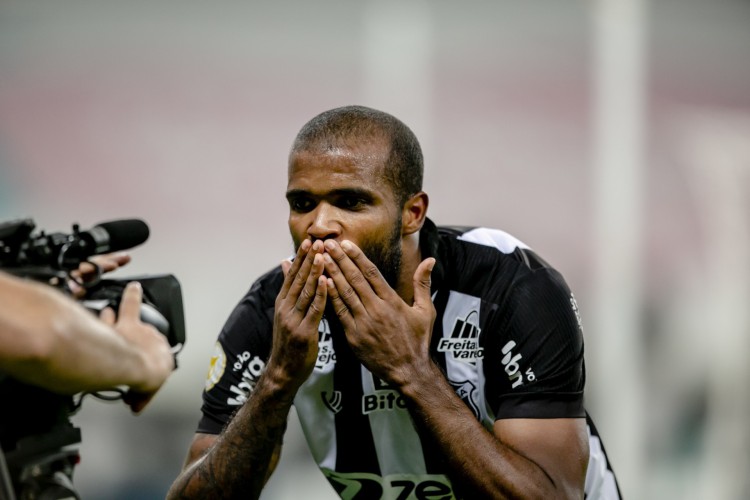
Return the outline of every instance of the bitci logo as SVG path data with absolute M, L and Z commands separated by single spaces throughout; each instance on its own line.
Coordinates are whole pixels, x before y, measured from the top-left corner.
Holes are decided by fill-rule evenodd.
M 373 382 L 375 391 L 372 393 L 364 394 L 362 398 L 362 414 L 368 414 L 379 411 L 389 411 L 397 409 L 406 409 L 406 402 L 402 395 L 386 382 L 378 377 L 373 377 Z

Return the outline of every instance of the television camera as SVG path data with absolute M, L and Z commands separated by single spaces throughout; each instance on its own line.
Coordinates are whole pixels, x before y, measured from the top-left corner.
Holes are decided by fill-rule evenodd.
M 98 265 L 94 279 L 79 280 L 73 271 L 93 256 L 132 248 L 148 240 L 149 229 L 145 222 L 137 219 L 125 219 L 100 223 L 85 232 L 75 223 L 70 233 L 50 233 L 35 231 L 36 225 L 32 219 L 20 219 L 0 223 L 0 269 L 12 275 L 45 283 L 71 296 L 73 283 L 87 291 L 80 304 L 96 314 L 108 306 L 117 311 L 126 284 L 131 281 L 140 281 L 144 293 L 140 314 L 142 321 L 152 325 L 167 338 L 177 362 L 177 356 L 185 341 L 185 325 L 181 289 L 178 280 L 171 274 L 136 276 L 120 279 L 102 279 Z M 81 430 L 70 423 L 70 417 L 80 408 L 85 393 L 73 397 L 56 394 L 0 374 L 0 401 L 13 405 L 13 409 L 6 407 L 0 415 L 0 499 L 14 500 L 80 498 L 72 483 L 73 470 L 79 459 L 78 446 L 81 441 Z M 119 387 L 90 394 L 106 401 L 120 399 L 124 393 Z

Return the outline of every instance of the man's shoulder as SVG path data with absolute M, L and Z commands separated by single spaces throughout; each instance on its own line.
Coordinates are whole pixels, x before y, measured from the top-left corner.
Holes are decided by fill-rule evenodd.
M 440 284 L 472 295 L 485 297 L 495 295 L 507 298 L 510 291 L 524 293 L 527 287 L 558 288 L 564 281 L 558 271 L 554 268 L 523 241 L 508 232 L 495 228 L 476 226 L 442 225 L 434 228 L 433 233 L 438 241 L 438 251 L 440 266 Z
M 243 302 L 249 299 L 260 299 L 264 301 L 270 300 L 273 302 L 283 283 L 284 278 L 281 266 L 276 266 L 263 274 L 255 280 L 243 298 Z
M 551 270 L 550 264 L 537 254 L 533 248 L 520 239 L 510 233 L 500 229 L 480 226 L 442 225 L 436 227 L 436 233 L 443 249 L 454 259 L 465 260 L 467 264 L 499 259 L 503 261 L 509 261 L 532 270 L 543 268 Z
M 528 245 L 508 232 L 499 229 L 477 226 L 447 225 L 447 226 L 437 226 L 438 234 L 445 239 L 453 239 L 477 244 L 494 248 L 506 254 L 512 253 L 518 249 L 531 250 Z

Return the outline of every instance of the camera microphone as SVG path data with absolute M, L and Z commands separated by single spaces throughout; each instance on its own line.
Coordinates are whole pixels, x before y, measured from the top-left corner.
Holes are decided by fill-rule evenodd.
M 139 219 L 124 219 L 99 223 L 86 231 L 79 231 L 77 225 L 74 225 L 74 238 L 63 250 L 61 256 L 61 262 L 80 260 L 95 255 L 129 249 L 145 242 L 149 236 L 149 227 L 145 222 Z
M 110 252 L 129 249 L 145 242 L 149 236 L 149 227 L 145 222 L 139 219 L 124 219 L 99 223 L 87 231 L 80 232 L 79 235 L 84 243 L 89 255 L 93 255 Z

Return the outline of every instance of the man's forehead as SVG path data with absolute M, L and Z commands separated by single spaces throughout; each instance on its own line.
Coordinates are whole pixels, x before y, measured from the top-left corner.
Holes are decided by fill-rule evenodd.
M 298 144 L 293 154 L 331 155 L 344 156 L 362 156 L 374 158 L 381 158 L 385 159 L 390 153 L 390 141 L 381 134 L 368 134 L 360 136 L 344 138 L 327 138 L 304 144 Z
M 331 148 L 327 150 L 301 150 L 294 153 L 290 158 L 288 173 L 287 193 L 307 193 L 322 196 L 331 193 L 356 190 L 369 193 L 374 197 L 389 199 L 394 196 L 392 187 L 385 174 L 386 157 L 380 152 L 364 145 L 360 148 Z
M 289 160 L 289 175 L 297 174 L 301 170 L 348 171 L 352 173 L 357 172 L 361 175 L 372 175 L 380 177 L 388 159 L 388 151 L 373 143 L 364 143 L 351 146 L 345 145 L 339 145 L 326 148 L 303 149 L 293 152 Z

